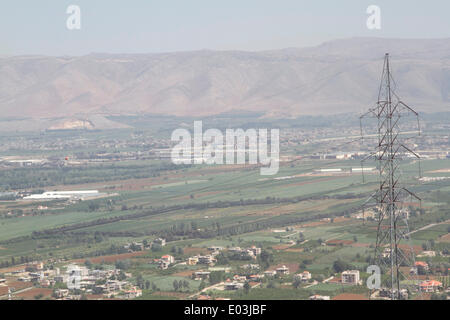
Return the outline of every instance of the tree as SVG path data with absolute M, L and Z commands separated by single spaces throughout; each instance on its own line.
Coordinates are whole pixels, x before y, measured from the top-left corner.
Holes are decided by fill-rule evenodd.
M 96 202 L 90 202 L 88 206 L 89 211 L 97 211 L 100 207 L 100 205 Z
M 250 286 L 248 281 L 246 281 L 243 287 L 244 288 L 244 292 L 247 294 L 248 294 L 250 290 Z
M 427 273 L 426 269 L 421 265 L 418 265 L 417 267 L 417 271 L 418 275 L 426 275 Z
M 349 264 L 339 259 L 333 263 L 333 269 L 336 273 L 340 273 L 348 269 L 350 269 Z
M 162 251 L 162 246 L 160 244 L 154 243 L 153 243 L 151 247 L 151 250 L 155 252 Z
M 145 286 L 144 279 L 142 275 L 140 274 L 138 274 L 136 278 L 136 283 L 139 288 L 143 289 Z
M 174 291 L 178 291 L 179 287 L 179 284 L 177 280 L 175 280 L 174 279 L 173 284 Z
M 296 289 L 298 289 L 300 287 L 301 283 L 300 279 L 296 278 L 293 283 L 293 287 Z
M 261 264 L 263 268 L 268 268 L 273 261 L 273 256 L 269 251 L 263 250 L 262 251 L 260 257 L 260 264 Z
M 229 260 L 227 256 L 222 252 L 220 254 L 216 256 L 217 264 L 220 265 L 225 265 L 229 264 Z
M 433 293 L 431 296 L 431 300 L 447 300 L 447 296 L 444 292 L 444 294 Z
M 224 276 L 224 272 L 222 271 L 212 271 L 209 276 L 210 282 L 211 284 L 215 284 L 221 282 L 223 280 Z
M 305 239 L 305 237 L 303 233 L 301 232 L 299 232 L 299 238 L 300 242 L 303 242 Z
M 319 282 L 323 282 L 325 278 L 323 275 L 319 274 L 315 276 L 314 279 Z
M 126 277 L 125 273 L 121 270 L 118 275 L 117 278 L 117 280 L 122 281 L 126 279 Z
M 125 270 L 129 269 L 131 265 L 131 261 L 127 259 L 125 260 L 118 260 L 115 264 L 116 269 Z
M 89 269 L 91 269 L 93 264 L 92 263 L 88 258 L 86 261 L 85 259 L 85 266 Z

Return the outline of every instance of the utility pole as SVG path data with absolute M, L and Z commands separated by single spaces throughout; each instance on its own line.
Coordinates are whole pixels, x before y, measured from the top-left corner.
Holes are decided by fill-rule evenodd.
M 379 178 L 379 187 L 371 198 L 378 210 L 376 217 L 377 223 L 377 232 L 374 263 L 390 275 L 390 297 L 394 300 L 406 298 L 404 294 L 406 288 L 408 295 L 420 289 L 417 279 L 417 269 L 415 269 L 415 260 L 413 247 L 409 244 L 410 236 L 408 223 L 409 213 L 404 207 L 403 200 L 407 197 L 415 198 L 420 203 L 420 198 L 406 188 L 402 182 L 400 164 L 401 160 L 408 154 L 420 160 L 418 155 L 405 145 L 401 138 L 401 118 L 412 115 L 417 121 L 417 131 L 420 136 L 420 129 L 418 113 L 401 101 L 395 92 L 395 82 L 391 74 L 389 54 L 385 54 L 384 63 L 377 104 L 365 114 L 361 116 L 361 120 L 368 116 L 377 119 L 378 143 L 374 152 L 364 159 L 363 162 L 370 158 L 374 159 L 378 162 Z M 401 244 L 403 239 L 406 244 Z

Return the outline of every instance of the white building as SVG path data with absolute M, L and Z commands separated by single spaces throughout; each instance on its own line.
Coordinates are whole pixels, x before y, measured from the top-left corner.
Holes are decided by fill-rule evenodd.
M 198 263 L 201 264 L 212 264 L 215 260 L 211 255 L 207 255 L 205 256 L 198 256 Z
M 103 195 L 97 190 L 82 190 L 78 191 L 47 191 L 41 194 L 33 194 L 22 199 L 27 200 L 44 200 L 65 199 L 75 199 L 84 200 L 84 199 L 97 197 Z
M 75 265 L 76 264 L 72 264 L 67 266 L 66 274 L 69 276 L 75 276 L 86 277 L 89 275 L 89 271 L 87 267 Z
M 156 238 L 158 239 L 154 239 L 153 242 L 153 243 L 163 246 L 167 245 L 166 244 L 166 240 L 162 238 Z
M 307 271 L 305 271 L 299 274 L 294 275 L 294 279 L 297 279 L 303 282 L 305 282 L 309 280 L 310 278 L 311 280 L 311 273 Z
M 230 283 L 225 283 L 224 288 L 226 290 L 237 290 L 243 288 L 244 284 L 243 283 L 235 282 L 228 282 Z
M 161 260 L 170 264 L 174 263 L 175 260 L 173 256 L 169 255 L 165 255 L 161 257 Z
M 358 285 L 360 280 L 360 274 L 358 270 L 347 270 L 343 272 L 342 273 L 341 277 L 342 283 L 354 285 Z
M 276 274 L 282 275 L 286 275 L 289 274 L 289 268 L 283 265 L 283 266 L 278 268 L 274 271 L 276 271 Z
M 330 296 L 314 295 L 312 296 L 311 297 L 310 295 L 309 300 L 330 300 Z

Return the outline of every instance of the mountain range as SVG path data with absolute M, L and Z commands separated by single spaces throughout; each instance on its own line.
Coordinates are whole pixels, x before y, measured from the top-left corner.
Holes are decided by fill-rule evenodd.
M 411 39 L 352 38 L 327 42 L 315 47 L 285 49 L 259 52 L 202 50 L 198 51 L 150 54 L 104 54 L 96 53 L 79 57 L 23 56 L 0 56 L 0 107 L 1 117 L 12 117 L 40 119 L 80 119 L 89 116 L 156 114 L 183 116 L 206 116 L 224 113 L 254 112 L 268 117 L 289 118 L 301 115 L 327 115 L 365 110 L 376 101 L 385 52 L 390 52 L 393 76 L 396 82 L 396 92 L 403 100 L 421 112 L 450 111 L 450 39 L 421 40 Z

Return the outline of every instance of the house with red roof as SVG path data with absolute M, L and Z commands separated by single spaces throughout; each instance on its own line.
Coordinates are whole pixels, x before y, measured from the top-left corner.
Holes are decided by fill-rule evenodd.
M 422 281 L 420 284 L 420 288 L 422 292 L 429 293 L 435 292 L 442 288 L 442 283 L 438 281 L 434 280 L 425 280 L 427 281 Z

